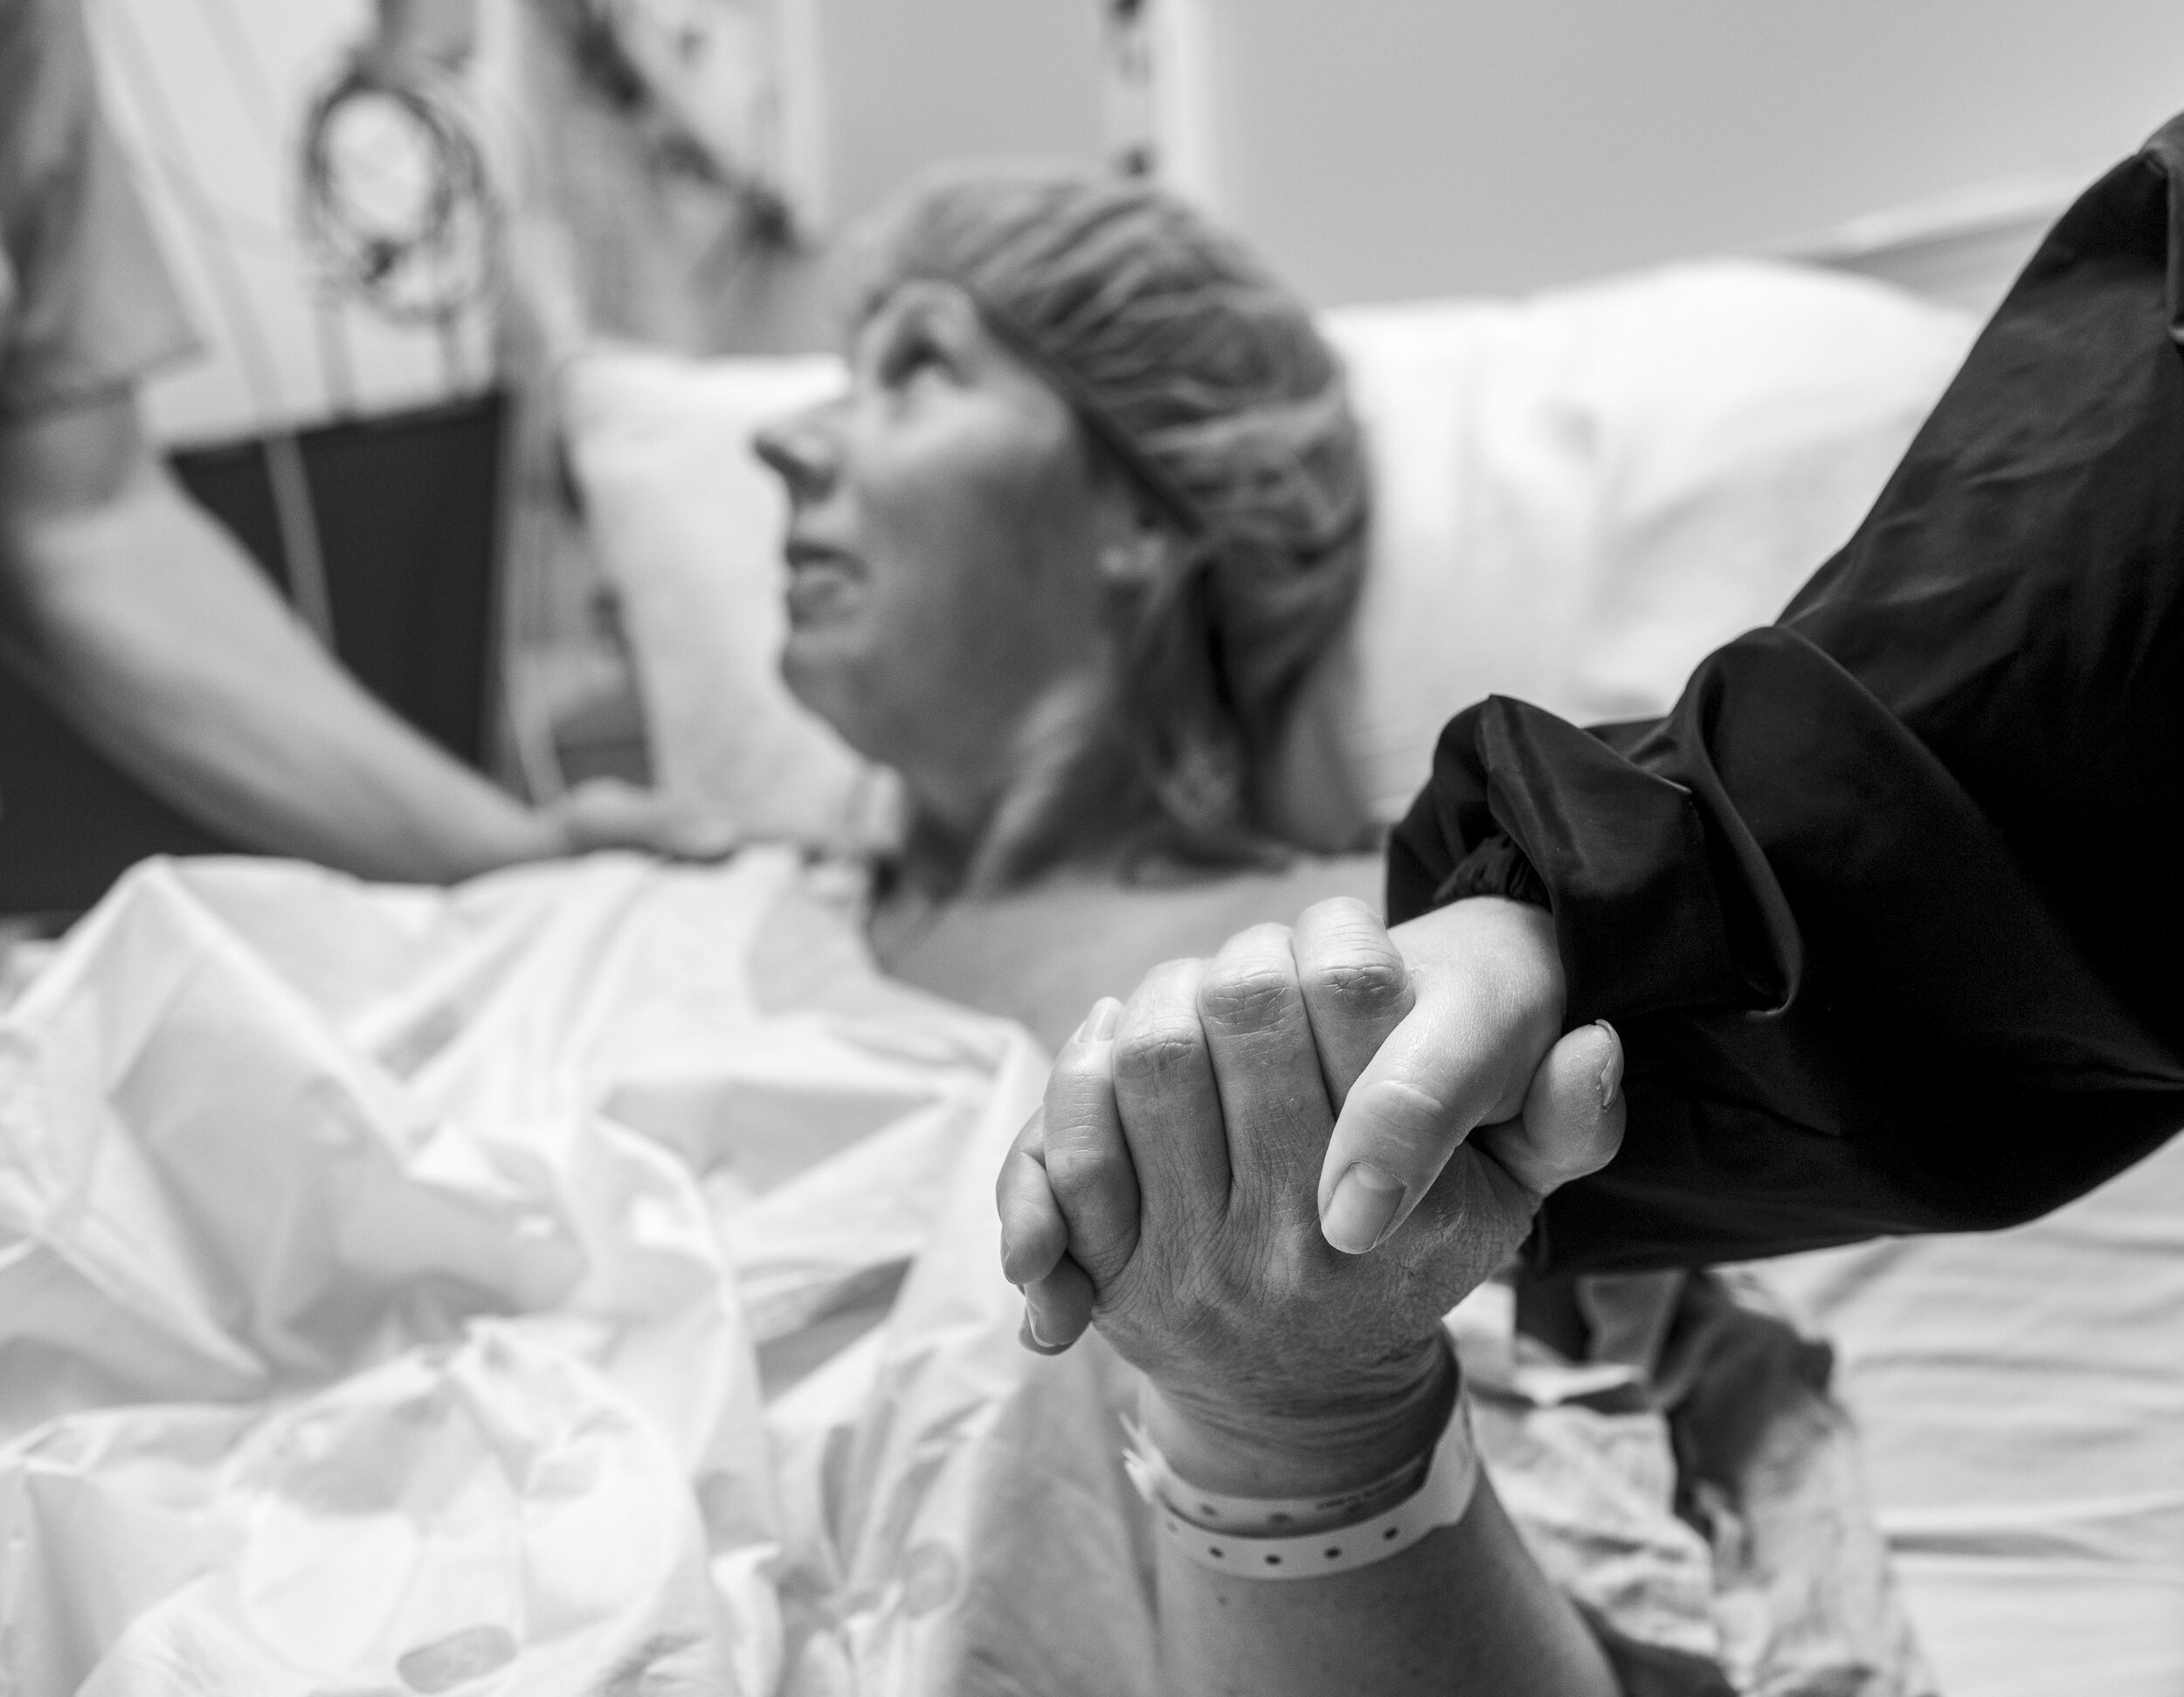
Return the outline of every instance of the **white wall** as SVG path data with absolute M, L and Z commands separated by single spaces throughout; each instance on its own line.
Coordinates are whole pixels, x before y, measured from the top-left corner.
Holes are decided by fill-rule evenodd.
M 1772 246 L 1864 212 L 1999 179 L 2056 173 L 2087 178 L 2184 102 L 2184 7 L 2167 0 L 1159 0 L 1191 22 L 1192 167 L 1220 210 L 1320 301 L 1526 288 L 1699 251 Z M 294 245 L 283 241 L 296 105 L 366 20 L 368 0 L 87 0 L 94 19 L 130 19 L 189 129 L 186 161 L 152 143 L 140 156 L 165 190 L 181 165 L 261 227 L 232 242 L 280 370 L 265 401 L 230 356 L 158 385 L 152 401 L 164 434 L 203 436 L 279 416 L 321 417 L 328 398 Z M 839 227 L 923 165 L 951 156 L 1019 151 L 1094 163 L 1102 157 L 1100 0 L 814 0 L 829 196 Z M 367 408 L 425 397 L 445 384 L 435 340 L 390 332 L 353 311 L 343 315 Z M 201 239 L 169 193 L 155 195 L 197 319 L 217 343 L 233 341 Z M 212 23 L 238 21 L 283 108 L 271 126 L 238 81 Z M 108 55 L 109 82 L 124 129 L 144 142 L 147 117 Z
M 840 218 L 854 218 L 921 166 L 952 156 L 1020 153 L 1095 163 L 1102 156 L 1100 0 L 822 0 L 819 9 L 821 59 L 827 73 L 827 165 L 834 208 Z
M 2169 0 L 1166 0 L 1197 11 L 1209 42 L 1211 117 L 1220 206 L 1283 271 L 1321 301 L 1524 288 L 1698 251 L 1771 246 L 1858 214 L 1995 179 L 2060 172 L 2089 178 L 2184 104 L 2184 8 Z

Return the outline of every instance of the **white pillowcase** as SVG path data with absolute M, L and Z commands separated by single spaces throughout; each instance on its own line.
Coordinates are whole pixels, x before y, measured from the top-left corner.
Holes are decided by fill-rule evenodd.
M 788 508 L 780 481 L 751 452 L 757 427 L 840 391 L 846 377 L 833 357 L 700 360 L 639 348 L 600 346 L 575 359 L 563 373 L 562 400 L 571 457 L 598 561 L 618 595 L 635 661 L 657 783 L 722 805 L 756 835 L 853 850 L 885 839 L 891 814 L 891 781 L 794 699 L 778 675 L 778 659 L 786 631 L 781 553 Z
M 1780 264 L 1717 260 L 1514 301 L 1455 301 L 1337 310 L 1324 323 L 1345 359 L 1372 455 L 1376 507 L 1368 579 L 1357 618 L 1307 689 L 1303 745 L 1333 750 L 1344 783 L 1382 820 L 1398 817 L 1426 778 L 1435 737 L 1449 715 L 1489 692 L 1512 693 L 1582 721 L 1662 711 L 1705 652 L 1777 613 L 1794 590 L 1853 530 L 1970 343 L 1973 320 L 1872 281 Z M 694 360 L 657 352 L 600 349 L 575 364 L 566 388 L 573 457 L 604 570 L 623 597 L 661 782 L 723 803 L 761 830 L 835 845 L 870 842 L 885 814 L 871 770 L 788 696 L 775 670 L 781 634 L 782 491 L 748 449 L 754 428 L 839 386 L 841 365 L 829 357 Z M 1303 761 L 1285 782 L 1326 783 Z
M 1376 502 L 1371 565 L 1353 629 L 1310 698 L 1359 795 L 1379 819 L 1398 818 L 1425 780 L 1437 734 L 1449 716 L 1491 692 L 1519 696 L 1581 723 L 1662 713 L 1704 655 L 1743 631 L 1771 621 L 1799 585 L 1851 534 L 1968 349 L 1976 322 L 1870 280 L 1769 262 L 1711 260 L 1517 301 L 1445 301 L 1339 310 L 1324 326 L 1344 357 L 1372 457 Z

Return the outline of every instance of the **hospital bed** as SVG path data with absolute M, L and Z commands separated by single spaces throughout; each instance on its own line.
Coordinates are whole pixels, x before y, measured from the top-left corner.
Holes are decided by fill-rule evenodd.
M 1519 695 L 1582 721 L 1660 712 L 1692 663 L 1738 631 L 1766 620 L 1853 528 L 1994 302 L 2064 199 L 2056 184 L 2031 183 L 1870 220 L 1797 244 L 1803 262 L 1710 261 L 1521 301 L 1426 302 L 1330 314 L 1372 444 L 1379 513 L 1365 599 L 1348 641 L 1310 685 L 1308 703 L 1381 819 L 1407 804 L 1445 717 L 1491 689 Z M 2089 1688 L 2146 1697 L 2184 1690 L 2184 1146 L 2176 1146 L 2052 1219 L 1991 1237 L 1884 1243 L 1780 1262 L 1759 1275 L 1839 1349 L 1839 1390 L 1864 1429 L 1876 1500 L 1941 1689 L 1966 1697 L 2039 1697 Z M 763 663 L 779 635 L 764 542 L 779 516 L 769 481 L 714 474 L 756 420 L 839 380 L 826 362 L 689 364 L 610 351 L 571 376 L 575 454 L 602 551 L 636 644 L 658 770 L 672 780 L 764 810 L 785 828 L 851 842 L 865 829 L 856 761 L 778 691 Z
M 915 1690 L 946 1666 L 981 1583 L 968 1548 L 1004 1387 L 1025 1369 L 993 1262 L 987 1176 L 1038 1086 L 1041 1061 L 1019 1032 L 886 984 L 860 952 L 847 891 L 774 851 L 707 875 L 619 859 L 506 873 L 454 894 L 370 890 L 308 869 L 153 865 L 136 874 L 21 992 L 0 1054 L 0 1313 L 22 1316 L 0 1356 L 0 1438 L 42 1434 L 0 1477 L 0 1643 L 26 1692 L 257 1688 L 304 1694 L 364 1663 L 392 1690 Z M 1445 714 L 1495 688 L 1585 717 L 1656 710 L 1699 654 L 1772 611 L 1849 529 L 1967 345 L 1973 318 L 1867 281 L 1766 261 L 1696 264 L 1528 301 L 1422 303 L 1330 315 L 1373 443 L 1381 504 L 1365 604 L 1308 703 L 1377 810 L 1403 804 Z M 1762 1276 L 1833 1333 L 1914 1618 L 1947 1694 L 2010 1697 L 2091 1688 L 2148 1697 L 2183 1687 L 2184 1161 L 2170 1152 L 2053 1220 L 1992 1240 L 1882 1245 L 1780 1264 Z M 830 361 L 689 363 L 606 350 L 570 373 L 571 455 L 638 658 L 656 771 L 783 832 L 854 855 L 885 832 L 884 786 L 773 682 L 778 494 L 740 452 L 753 422 L 840 381 Z M 1137 1690 L 1128 1654 L 1056 1642 L 1113 1691 Z M 91 1576 L 59 1607 L 53 1576 Z

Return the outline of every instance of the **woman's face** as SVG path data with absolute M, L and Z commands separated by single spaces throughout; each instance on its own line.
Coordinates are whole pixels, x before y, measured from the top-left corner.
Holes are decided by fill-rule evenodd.
M 854 343 L 850 392 L 761 433 L 757 449 L 785 481 L 792 507 L 787 542 L 789 633 L 781 665 L 790 689 L 867 756 L 902 770 L 928 804 L 975 814 L 999 786 L 1040 703 L 1097 664 L 1103 650 L 1097 558 L 1102 527 L 1116 500 L 1065 404 L 985 329 L 970 298 L 948 283 L 914 281 L 902 286 L 862 327 Z

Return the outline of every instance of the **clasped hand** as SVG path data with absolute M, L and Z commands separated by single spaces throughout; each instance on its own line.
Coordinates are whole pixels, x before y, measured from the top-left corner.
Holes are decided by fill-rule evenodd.
M 745 843 L 747 837 L 722 810 L 674 792 L 641 787 L 614 779 L 592 779 L 578 785 L 541 808 L 539 816 L 548 834 L 543 851 L 549 855 L 579 855 L 602 849 L 628 848 L 677 860 L 704 862 L 722 859 Z
M 1234 938 L 1215 958 L 1156 967 L 1126 1004 L 1103 1001 L 1061 1053 L 1042 1106 L 1013 1147 L 998 1183 L 1006 1275 L 1026 1292 L 1028 1340 L 1051 1353 L 1094 1326 L 1147 1377 L 1146 1421 L 1182 1474 L 1207 1489 L 1273 1495 L 1345 1488 L 1415 1454 L 1446 1408 L 1446 1354 L 1435 1342 L 1441 1316 L 1515 1251 L 1548 1190 L 1608 1160 L 1621 1138 L 1621 1046 L 1608 1027 L 1588 1026 L 1559 1038 L 1564 991 L 1548 915 L 1496 897 L 1456 904 L 1391 932 L 1356 901 L 1322 903 L 1291 928 L 1264 925 Z

